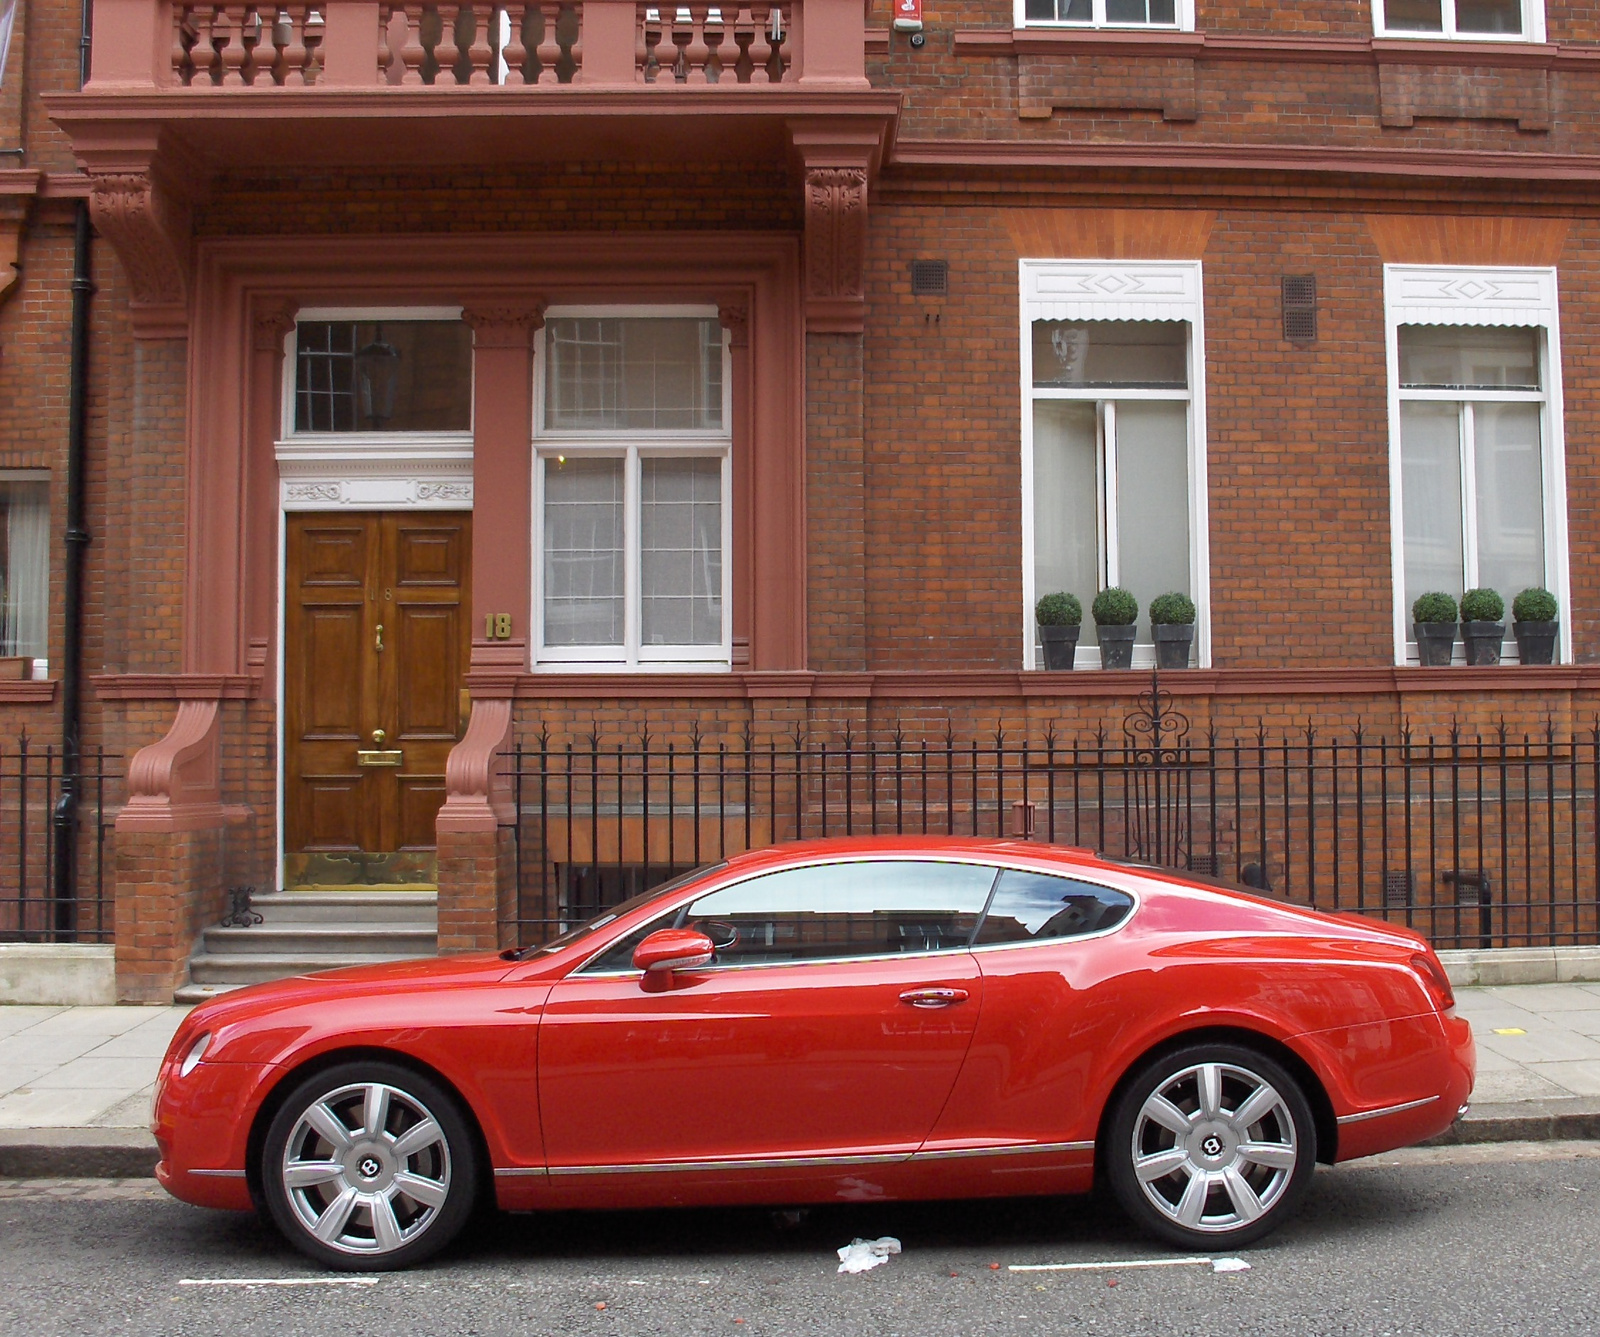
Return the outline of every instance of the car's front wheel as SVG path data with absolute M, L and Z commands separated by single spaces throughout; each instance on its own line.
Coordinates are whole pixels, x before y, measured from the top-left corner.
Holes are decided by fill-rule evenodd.
M 1140 1069 L 1124 1087 L 1112 1113 L 1103 1150 L 1106 1171 L 1121 1207 L 1149 1232 L 1186 1248 L 1212 1249 L 1240 1246 L 1266 1234 L 1293 1211 L 1309 1182 L 1316 1159 L 1316 1134 L 1311 1108 L 1297 1081 L 1279 1063 L 1243 1046 L 1208 1043 L 1162 1055 Z
M 457 1235 L 471 1215 L 479 1174 L 477 1148 L 469 1125 L 456 1100 L 435 1081 L 396 1064 L 364 1061 L 328 1069 L 298 1084 L 279 1109 L 263 1142 L 260 1182 L 270 1217 L 292 1244 L 319 1263 L 342 1270 L 375 1271 L 407 1267 L 439 1251 Z

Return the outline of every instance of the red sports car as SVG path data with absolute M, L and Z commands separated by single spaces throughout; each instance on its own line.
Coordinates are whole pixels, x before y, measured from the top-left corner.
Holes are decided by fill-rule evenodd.
M 1313 910 L 1072 849 L 996 840 L 866 838 L 772 847 L 694 871 L 537 948 L 329 972 L 240 991 L 196 1008 L 179 1030 L 162 1065 L 153 1114 L 161 1183 L 182 1200 L 210 1207 L 263 1209 L 300 1250 L 334 1268 L 373 1270 L 409 1265 L 443 1247 L 487 1196 L 508 1210 L 1082 1193 L 1101 1169 L 1125 1209 L 1150 1232 L 1182 1246 L 1229 1248 L 1260 1237 L 1295 1208 L 1317 1161 L 1347 1161 L 1440 1134 L 1462 1113 L 1474 1080 L 1474 1044 L 1439 961 L 1421 937 L 1401 927 Z

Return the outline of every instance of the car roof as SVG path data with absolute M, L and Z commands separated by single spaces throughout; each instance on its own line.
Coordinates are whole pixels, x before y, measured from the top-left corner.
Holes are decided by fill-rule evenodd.
M 970 856 L 985 861 L 1028 859 L 1089 866 L 1104 866 L 1104 860 L 1094 851 L 1077 847 L 1016 839 L 972 836 L 924 835 L 869 835 L 790 841 L 727 857 L 728 868 L 748 871 L 761 867 L 808 860 L 860 857 L 932 855 L 943 858 Z

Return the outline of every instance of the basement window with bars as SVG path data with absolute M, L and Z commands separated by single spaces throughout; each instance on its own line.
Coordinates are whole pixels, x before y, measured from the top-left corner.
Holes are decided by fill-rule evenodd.
M 1545 40 L 1543 0 L 1373 0 L 1375 33 L 1379 36 L 1455 40 L 1524 40 L 1538 42 Z
M 1073 28 L 1150 28 L 1192 31 L 1195 25 L 1195 8 L 1193 0 L 1015 0 L 1015 22 L 1018 27 L 1055 26 Z
M 1420 594 L 1439 590 L 1459 600 L 1465 589 L 1485 587 L 1499 592 L 1508 608 L 1522 589 L 1544 586 L 1566 607 L 1565 498 L 1554 270 L 1462 270 L 1417 266 L 1388 266 L 1385 272 L 1390 331 L 1393 508 L 1397 519 L 1395 548 L 1397 663 L 1417 662 L 1409 611 Z M 1516 643 L 1508 640 L 1501 653 L 1514 656 Z
M 727 556 L 731 533 L 731 413 L 726 338 L 714 313 L 597 310 L 549 313 L 539 352 L 536 452 L 536 656 L 542 666 L 725 668 L 731 664 L 730 569 Z

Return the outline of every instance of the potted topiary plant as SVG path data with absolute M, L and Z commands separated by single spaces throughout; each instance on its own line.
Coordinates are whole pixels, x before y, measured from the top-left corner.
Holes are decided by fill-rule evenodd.
M 1091 611 L 1096 623 L 1103 667 L 1109 669 L 1130 669 L 1138 614 L 1138 604 L 1131 592 L 1121 587 L 1110 587 L 1099 592 L 1093 601 Z
M 1512 631 L 1517 643 L 1520 663 L 1548 665 L 1553 663 L 1559 627 L 1557 602 L 1553 594 L 1543 588 L 1535 587 L 1524 590 L 1514 598 L 1512 609 L 1513 617 Z
M 1036 604 L 1036 620 L 1044 656 L 1044 665 L 1047 670 L 1070 670 L 1074 667 L 1075 651 L 1081 630 L 1082 610 L 1080 601 L 1070 593 L 1058 592 L 1043 596 Z
M 1423 666 L 1446 666 L 1450 663 L 1457 629 L 1458 611 L 1456 601 L 1451 595 L 1440 592 L 1429 592 L 1420 596 L 1413 604 L 1414 633 L 1418 648 L 1419 660 Z
M 1171 592 L 1155 597 L 1148 608 L 1158 668 L 1188 668 L 1193 640 L 1196 609 L 1191 599 L 1183 593 Z
M 1504 602 L 1496 591 L 1486 588 L 1476 588 L 1465 591 L 1460 604 L 1461 627 L 1468 665 L 1475 666 L 1497 665 L 1500 661 L 1504 632 Z

